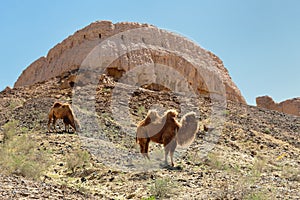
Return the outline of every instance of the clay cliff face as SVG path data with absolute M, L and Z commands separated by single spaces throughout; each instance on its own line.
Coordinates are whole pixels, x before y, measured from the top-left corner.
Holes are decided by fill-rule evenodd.
M 256 97 L 256 103 L 258 107 L 274 110 L 285 113 L 293 115 L 300 116 L 300 98 L 297 98 L 289 99 L 285 101 L 278 103 L 274 102 L 274 101 L 271 97 L 267 96 Z
M 118 23 L 114 24 L 109 21 L 97 21 L 76 32 L 51 49 L 48 53 L 46 57 L 41 57 L 26 68 L 16 82 L 14 87 L 18 87 L 26 85 L 31 85 L 35 83 L 45 81 L 69 71 L 79 69 L 82 63 L 93 49 L 103 41 L 108 38 L 128 30 L 146 27 L 152 28 L 159 31 L 159 29 L 151 25 L 136 23 Z M 205 94 L 210 92 L 205 84 L 206 80 L 213 81 L 196 75 L 195 71 L 190 62 L 171 52 L 165 51 L 158 48 L 156 49 L 144 49 L 137 51 L 133 51 L 120 56 L 110 64 L 106 71 L 107 74 L 112 76 L 116 79 L 122 77 L 124 72 L 126 72 L 143 63 L 156 63 L 169 66 L 175 69 L 184 75 L 189 83 L 196 82 L 192 87 L 200 92 Z M 224 66 L 222 61 L 214 54 L 206 50 L 200 48 L 201 58 L 201 62 L 206 63 L 213 72 L 219 74 L 225 87 L 227 99 L 238 102 L 246 103 L 238 88 L 231 79 L 227 70 Z M 188 46 L 188 42 L 183 41 L 182 46 Z M 161 47 L 167 45 L 162 43 Z M 216 86 L 217 88 L 217 84 L 212 84 Z M 136 80 L 140 81 L 144 80 Z

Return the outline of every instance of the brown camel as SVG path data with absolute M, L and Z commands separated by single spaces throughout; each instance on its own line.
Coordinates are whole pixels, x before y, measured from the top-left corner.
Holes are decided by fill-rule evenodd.
M 174 167 L 173 156 L 178 143 L 181 146 L 189 144 L 193 141 L 195 136 L 198 129 L 198 123 L 194 112 L 189 113 L 184 116 L 179 123 L 176 119 L 178 114 L 176 110 L 167 110 L 161 118 L 155 110 L 150 110 L 147 115 L 145 119 L 140 122 L 137 127 L 136 141 L 140 146 L 140 151 L 145 157 L 149 159 L 148 150 L 150 141 L 156 142 L 164 145 L 165 153 L 165 162 L 167 165 L 167 157 L 170 152 L 171 164 Z
M 51 120 L 55 131 L 57 131 L 55 126 L 57 118 L 58 119 L 63 119 L 63 120 L 65 127 L 65 131 L 67 131 L 70 124 L 72 128 L 75 133 L 78 127 L 79 129 L 79 124 L 76 118 L 70 105 L 71 104 L 65 103 L 55 102 L 51 108 L 49 112 L 48 119 L 49 117 L 48 124 L 48 130 L 50 133 L 50 126 Z M 53 122 L 52 120 L 53 118 Z

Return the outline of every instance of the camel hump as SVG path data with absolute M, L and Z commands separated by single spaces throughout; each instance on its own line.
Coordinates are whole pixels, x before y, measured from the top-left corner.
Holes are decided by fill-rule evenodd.
M 69 104 L 63 104 L 62 107 L 65 108 L 69 108 L 70 107 Z
M 53 108 L 57 108 L 62 106 L 62 103 L 58 102 L 55 102 L 53 106 Z
M 183 116 L 180 122 L 181 123 L 181 127 L 179 128 L 177 136 L 178 142 L 179 145 L 184 147 L 190 145 L 194 140 L 199 127 L 198 121 L 196 117 L 196 113 L 194 112 L 189 112 Z

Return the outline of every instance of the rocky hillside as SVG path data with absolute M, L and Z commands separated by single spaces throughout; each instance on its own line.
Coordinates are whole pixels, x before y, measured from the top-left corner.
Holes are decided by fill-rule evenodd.
M 209 97 L 197 97 L 198 107 L 198 117 L 200 125 L 195 141 L 186 149 L 176 148 L 175 168 L 158 165 L 154 167 L 146 167 L 156 162 L 161 163 L 163 159 L 162 148 L 158 145 L 150 143 L 150 161 L 144 160 L 138 156 L 139 149 L 135 142 L 135 137 L 120 126 L 111 108 L 113 101 L 113 96 L 117 86 L 115 81 L 109 77 L 105 77 L 100 80 L 95 92 L 95 97 L 88 97 L 89 101 L 95 101 L 95 113 L 91 113 L 86 110 L 77 109 L 74 100 L 74 92 L 79 86 L 68 85 L 77 71 L 73 71 L 50 79 L 46 81 L 12 89 L 8 88 L 0 93 L 0 156 L 1 182 L 0 199 L 34 199 L 38 198 L 67 199 L 226 199 L 300 199 L 300 134 L 300 117 L 230 101 L 221 109 L 224 120 L 221 127 L 213 127 L 213 103 Z M 174 108 L 181 112 L 180 102 L 177 95 L 168 91 L 153 91 L 137 87 L 134 92 L 130 92 L 128 119 L 137 122 L 143 118 L 150 107 L 157 106 L 165 109 Z M 81 121 L 82 127 L 78 133 L 74 134 L 62 131 L 48 133 L 47 128 L 47 115 L 50 108 L 55 101 L 60 101 L 72 103 L 78 117 Z M 132 170 L 126 161 L 133 157 L 139 163 L 145 166 L 144 170 Z M 87 132 L 86 125 L 92 130 L 101 130 L 99 146 L 93 146 L 96 137 L 92 138 L 91 132 Z M 90 122 L 81 116 L 96 117 L 98 125 Z M 119 152 L 128 155 L 120 160 L 117 156 Z M 220 130 L 218 137 L 212 140 L 216 129 Z M 205 144 L 210 144 L 213 148 L 207 151 Z M 58 125 L 63 129 L 61 120 Z M 131 86 L 122 85 L 125 89 Z M 95 139 L 87 143 L 87 139 Z M 122 169 L 123 165 L 130 168 Z M 128 124 L 133 128 L 134 124 Z
M 238 88 L 233 82 L 227 70 L 224 66 L 222 61 L 214 54 L 197 46 L 193 46 L 192 42 L 180 36 L 173 34 L 166 34 L 166 32 L 151 25 L 145 24 L 124 22 L 114 24 L 109 21 L 97 21 L 76 32 L 51 49 L 46 56 L 38 59 L 25 69 L 15 84 L 15 87 L 30 85 L 39 82 L 46 81 L 62 73 L 78 69 L 85 65 L 84 62 L 91 52 L 95 51 L 96 47 L 105 42 L 108 44 L 101 46 L 102 51 L 101 55 L 105 55 L 105 60 L 110 60 L 105 72 L 116 79 L 120 78 L 123 74 L 141 65 L 148 66 L 164 65 L 175 69 L 180 72 L 187 81 L 192 84 L 194 89 L 201 93 L 210 93 L 211 89 L 207 87 L 205 78 L 211 75 L 205 75 L 197 69 L 191 59 L 200 58 L 195 62 L 208 70 L 220 76 L 225 87 L 228 99 L 238 102 L 246 103 Z M 217 81 L 212 78 L 208 80 L 215 82 L 211 85 L 217 84 Z M 137 81 L 140 83 L 145 83 L 144 79 Z M 100 64 L 97 61 L 95 65 Z M 106 51 L 110 53 L 105 54 Z M 192 57 L 185 57 L 189 55 Z M 177 85 L 182 83 L 178 82 Z
M 282 112 L 293 115 L 300 116 L 300 98 L 297 98 L 289 99 L 279 103 L 274 102 L 274 101 L 271 97 L 267 96 L 256 97 L 256 102 L 258 107 L 264 108 L 277 111 Z

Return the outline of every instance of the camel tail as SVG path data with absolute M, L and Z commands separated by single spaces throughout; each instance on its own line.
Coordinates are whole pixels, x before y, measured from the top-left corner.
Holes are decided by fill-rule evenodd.
M 187 146 L 191 144 L 194 140 L 197 132 L 198 130 L 198 121 L 196 117 L 196 113 L 194 112 L 189 112 L 183 116 L 180 122 L 181 126 L 178 131 L 177 136 L 177 141 L 180 146 Z

